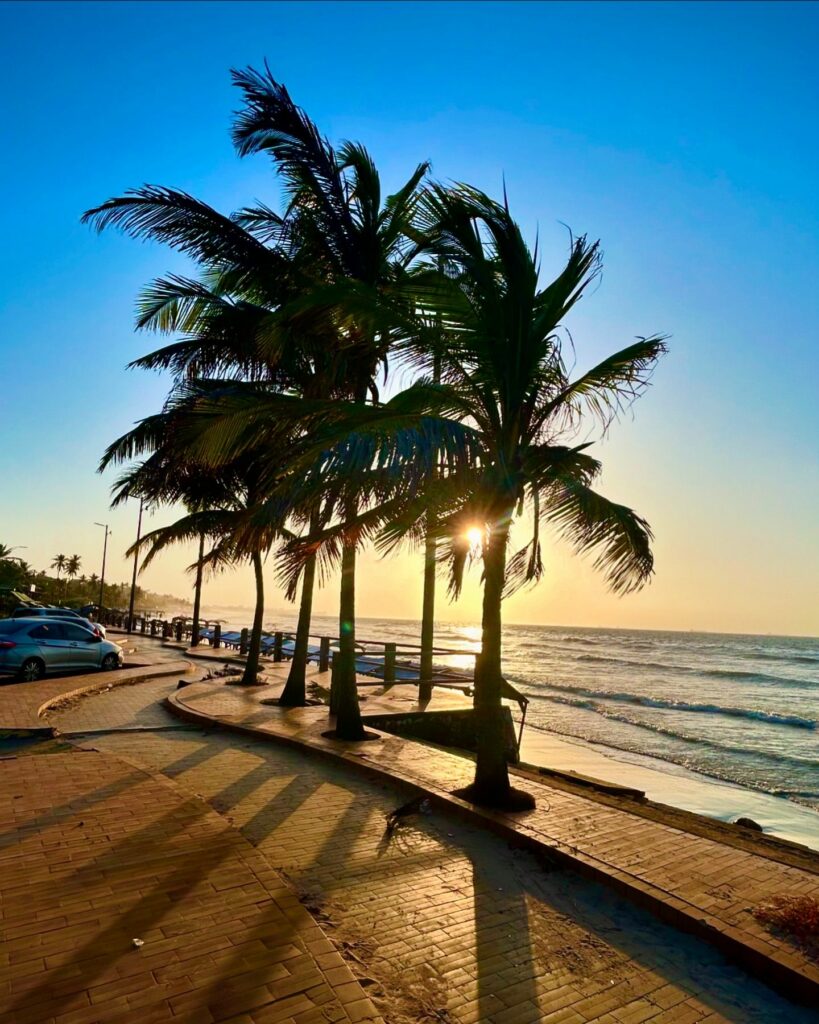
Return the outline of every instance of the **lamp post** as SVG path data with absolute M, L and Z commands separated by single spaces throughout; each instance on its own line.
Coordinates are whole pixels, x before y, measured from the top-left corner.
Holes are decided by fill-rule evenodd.
M 110 533 L 108 524 L 104 524 L 96 522 L 93 524 L 105 529 L 104 544 L 100 584 L 99 612 L 102 612 L 103 605 L 105 569 L 107 550 L 107 542 L 109 534 Z
M 138 567 L 138 558 L 139 554 L 138 547 L 141 535 L 141 527 L 144 499 L 140 497 L 136 543 L 137 549 L 134 554 L 134 560 L 131 589 L 129 603 L 129 610 L 127 628 L 127 633 L 132 633 L 136 584 Z

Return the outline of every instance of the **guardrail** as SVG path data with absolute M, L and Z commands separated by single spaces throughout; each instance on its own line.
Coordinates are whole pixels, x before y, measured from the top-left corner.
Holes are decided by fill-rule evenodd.
M 468 695 L 472 694 L 474 683 L 474 663 L 471 670 L 433 664 L 433 675 L 422 678 L 419 660 L 422 649 L 421 644 L 356 638 L 356 671 L 359 676 L 372 676 L 374 682 L 358 684 L 391 686 L 401 683 L 419 686 L 419 702 L 430 701 L 433 686 L 459 690 Z M 104 624 L 125 628 L 129 632 L 182 642 L 193 638 L 192 622 L 181 618 L 170 620 L 135 615 L 129 622 L 127 613 L 104 609 L 100 617 Z M 250 629 L 223 631 L 220 621 L 204 620 L 200 623 L 199 642 L 205 641 L 211 649 L 235 649 L 241 655 L 246 655 L 249 648 Z M 334 656 L 338 651 L 340 638 L 312 633 L 308 635 L 308 661 L 317 664 L 320 673 L 333 670 Z M 290 659 L 294 653 L 296 632 L 281 630 L 263 633 L 262 654 L 277 663 Z M 525 721 L 529 699 L 504 679 L 503 697 L 517 702 L 521 712 L 519 743 Z M 475 658 L 478 652 L 461 648 L 434 647 L 431 652 L 432 659 L 456 656 Z

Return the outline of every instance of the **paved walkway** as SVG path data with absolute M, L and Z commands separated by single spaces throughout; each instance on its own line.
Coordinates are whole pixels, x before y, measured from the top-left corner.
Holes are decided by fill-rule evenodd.
M 105 690 L 114 686 L 127 685 L 170 674 L 184 675 L 190 671 L 190 663 L 182 660 L 162 661 L 157 664 L 123 669 L 112 673 L 96 673 L 48 678 L 38 682 L 21 684 L 5 682 L 0 688 L 0 732 L 11 732 L 37 734 L 50 734 L 51 730 L 43 716 L 50 704 L 57 700 L 68 699 L 90 690 Z
M 219 815 L 169 782 L 106 754 L 76 753 L 7 759 L 0 763 L 0 882 L 2 951 L 0 1018 L 8 1024 L 183 1021 L 195 1024 L 286 1021 L 295 1024 L 377 1018 L 373 1007 L 315 921 L 264 858 Z
M 528 1022 L 618 1024 L 684 1024 L 697 1021 L 766 1024 L 800 1024 L 818 1019 L 811 1011 L 793 1006 L 724 960 L 714 949 L 665 925 L 611 891 L 566 870 L 554 870 L 493 835 L 436 812 L 411 816 L 391 837 L 385 830 L 385 815 L 408 798 L 408 790 L 392 782 L 364 778 L 342 760 L 314 757 L 264 739 L 207 731 L 161 728 L 173 721 L 159 704 L 176 686 L 159 680 L 95 695 L 50 716 L 60 729 L 82 743 L 165 773 L 184 791 L 201 796 L 288 878 L 389 1024 L 430 1021 L 464 1024 L 524 1024 Z M 135 720 L 157 731 L 129 731 Z
M 804 997 L 819 1002 L 819 967 L 800 948 L 773 934 L 754 918 L 752 910 L 779 894 L 819 896 L 819 873 L 783 863 L 630 813 L 626 807 L 606 806 L 561 789 L 520 778 L 516 784 L 530 791 L 537 800 L 537 810 L 521 816 L 478 812 L 485 823 L 536 845 L 587 873 L 629 891 L 632 896 L 674 922 L 709 938 L 724 950 L 789 990 L 799 985 Z M 327 728 L 326 708 L 282 709 L 259 704 L 270 697 L 270 688 L 240 688 L 211 682 L 192 684 L 171 699 L 186 714 L 252 729 L 328 753 L 390 777 L 401 779 L 453 805 L 457 803 L 449 794 L 471 781 L 473 764 L 461 756 L 383 733 L 379 741 L 361 744 L 340 744 L 321 735 Z

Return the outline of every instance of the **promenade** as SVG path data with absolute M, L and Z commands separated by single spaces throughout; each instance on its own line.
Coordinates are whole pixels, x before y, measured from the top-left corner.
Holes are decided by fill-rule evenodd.
M 463 816 L 446 804 L 445 790 L 470 772 L 465 759 L 388 735 L 350 751 L 310 750 L 324 709 L 285 729 L 281 711 L 258 704 L 276 688 L 241 690 L 211 680 L 176 690 L 178 672 L 101 690 L 46 706 L 40 724 L 56 729 L 76 750 L 0 761 L 3 783 L 3 939 L 5 962 L 3 1021 L 187 1020 L 192 1021 L 357 1020 L 583 1024 L 696 1021 L 814 1022 L 817 1013 L 773 992 L 699 936 L 683 934 L 583 866 L 578 854 L 650 884 L 672 894 L 686 877 L 713 888 L 710 916 L 756 935 L 746 901 L 782 887 L 816 891 L 816 875 L 803 868 L 725 846 L 719 870 L 696 870 L 691 837 L 677 831 L 663 850 L 657 837 L 666 826 L 555 787 L 536 782 L 541 820 L 527 824 L 544 839 L 514 842 L 499 824 Z M 387 834 L 384 817 L 420 790 L 433 792 L 431 806 Z M 183 712 L 256 732 L 226 732 L 171 715 L 163 704 L 171 696 Z M 19 687 L 0 689 L 0 716 L 5 696 Z M 144 641 L 139 656 L 160 647 Z M 773 942 L 760 927 L 759 942 Z

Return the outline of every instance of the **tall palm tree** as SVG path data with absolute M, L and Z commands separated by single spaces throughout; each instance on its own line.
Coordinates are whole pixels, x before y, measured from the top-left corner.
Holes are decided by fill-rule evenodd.
M 69 579 L 75 579 L 79 574 L 81 566 L 81 557 L 76 554 L 72 554 L 66 561 L 64 569 L 66 577 L 66 581 Z M 63 597 L 65 593 L 65 589 L 64 587 Z
M 619 412 L 643 392 L 666 345 L 660 336 L 641 339 L 571 381 L 561 351 L 561 326 L 600 268 L 599 245 L 576 239 L 565 267 L 550 285 L 540 287 L 538 256 L 529 249 L 507 207 L 471 188 L 434 186 L 423 206 L 431 251 L 446 268 L 431 266 L 413 279 L 416 307 L 434 313 L 446 326 L 446 343 L 436 349 L 433 335 L 425 335 L 420 345 L 410 337 L 404 353 L 427 370 L 437 357 L 441 360 L 441 385 L 421 381 L 370 414 L 328 428 L 314 450 L 325 487 L 349 473 L 353 433 L 359 450 L 368 435 L 379 450 L 379 469 L 369 490 L 386 499 L 291 551 L 294 564 L 318 547 L 336 558 L 340 535 L 374 536 L 385 551 L 405 540 L 429 536 L 430 512 L 450 566 L 450 591 L 457 596 L 470 558 L 481 560 L 483 568 L 482 639 L 475 674 L 477 753 L 475 780 L 466 795 L 480 803 L 508 807 L 525 806 L 529 798 L 510 789 L 502 716 L 502 600 L 518 587 L 542 577 L 541 530 L 549 525 L 581 552 L 591 552 L 616 594 L 642 587 L 654 572 L 649 525 L 629 508 L 612 502 L 591 488 L 601 466 L 588 452 L 589 443 L 576 443 L 579 429 L 595 419 L 605 433 Z M 440 459 L 429 442 L 434 421 L 440 441 L 460 423 L 465 444 L 455 463 L 434 477 L 428 463 Z M 532 520 L 532 536 L 517 552 L 509 554 L 511 526 L 526 511 Z M 475 552 L 468 535 L 479 529 L 483 542 Z M 382 485 L 386 471 L 396 480 L 391 495 Z M 426 434 L 411 418 L 425 412 Z
M 384 198 L 379 175 L 371 155 L 360 144 L 347 142 L 337 152 L 266 67 L 264 73 L 249 69 L 232 73 L 246 101 L 234 124 L 233 137 L 240 156 L 263 152 L 271 157 L 291 203 L 282 226 L 262 211 L 261 222 L 280 237 L 295 225 L 297 236 L 320 275 L 308 292 L 284 309 L 284 316 L 319 315 L 338 327 L 346 398 L 360 405 L 378 397 L 376 381 L 395 338 L 374 313 L 384 292 L 391 289 L 415 256 L 414 219 L 428 165 L 422 162 L 397 193 Z M 347 739 L 361 739 L 364 734 L 357 697 L 355 657 L 355 572 L 357 552 L 354 540 L 348 538 L 342 548 L 339 620 L 339 647 L 333 681 L 337 736 Z M 348 518 L 356 514 L 355 496 L 348 494 L 343 512 Z
M 66 568 L 68 560 L 64 554 L 58 554 L 52 562 L 50 567 L 57 570 L 57 580 L 59 585 L 61 574 Z
M 141 310 L 141 324 L 164 327 L 190 326 L 205 308 L 217 313 L 206 347 L 184 341 L 142 361 L 142 365 L 166 366 L 186 374 L 227 370 L 232 377 L 275 380 L 268 368 L 282 366 L 282 352 L 319 337 L 332 355 L 332 373 L 323 377 L 322 398 L 339 393 L 360 404 L 377 395 L 376 380 L 393 339 L 372 314 L 381 290 L 392 285 L 413 257 L 413 219 L 427 165 L 422 163 L 398 192 L 383 199 L 377 168 L 363 146 L 348 142 L 337 152 L 270 73 L 250 70 L 232 73 L 245 101 L 234 127 L 234 141 L 241 156 L 264 151 L 272 158 L 283 184 L 288 206 L 282 216 L 259 204 L 228 219 L 182 191 L 148 186 L 107 202 L 84 215 L 99 229 L 116 224 L 134 236 L 163 241 L 196 259 L 207 270 L 205 283 L 177 277 L 157 281 Z M 355 685 L 355 544 L 347 544 L 342 558 L 337 706 L 339 735 L 357 739 L 363 735 Z M 309 569 L 304 576 L 302 611 L 309 612 Z M 306 644 L 298 643 L 295 671 L 306 655 Z
M 482 530 L 483 596 L 481 652 L 476 663 L 475 698 L 478 751 L 473 796 L 483 803 L 508 804 L 511 798 L 503 746 L 500 712 L 503 691 L 501 610 L 504 595 L 542 575 L 540 525 L 551 524 L 581 551 L 591 551 L 614 592 L 625 593 L 645 585 L 653 571 L 649 525 L 631 510 L 608 500 L 590 487 L 601 465 L 586 452 L 587 444 L 573 444 L 582 415 L 592 416 L 606 430 L 617 413 L 645 389 L 657 359 L 666 351 L 663 337 L 644 338 L 609 357 L 572 382 L 562 356 L 559 329 L 600 268 L 599 246 L 581 238 L 574 241 L 567 265 L 553 282 L 540 288 L 537 254 L 530 251 L 508 209 L 472 188 L 433 188 L 428 195 L 426 210 L 435 253 L 450 266 L 453 284 L 431 275 L 429 288 L 420 288 L 421 301 L 433 305 L 447 325 L 448 349 L 443 353 L 445 386 L 462 405 L 459 417 L 473 424 L 480 441 L 480 460 L 464 502 L 445 517 L 443 527 L 450 536 L 454 586 L 457 590 L 465 563 L 466 523 Z M 511 524 L 528 507 L 534 524 L 531 539 L 513 555 L 508 554 Z

